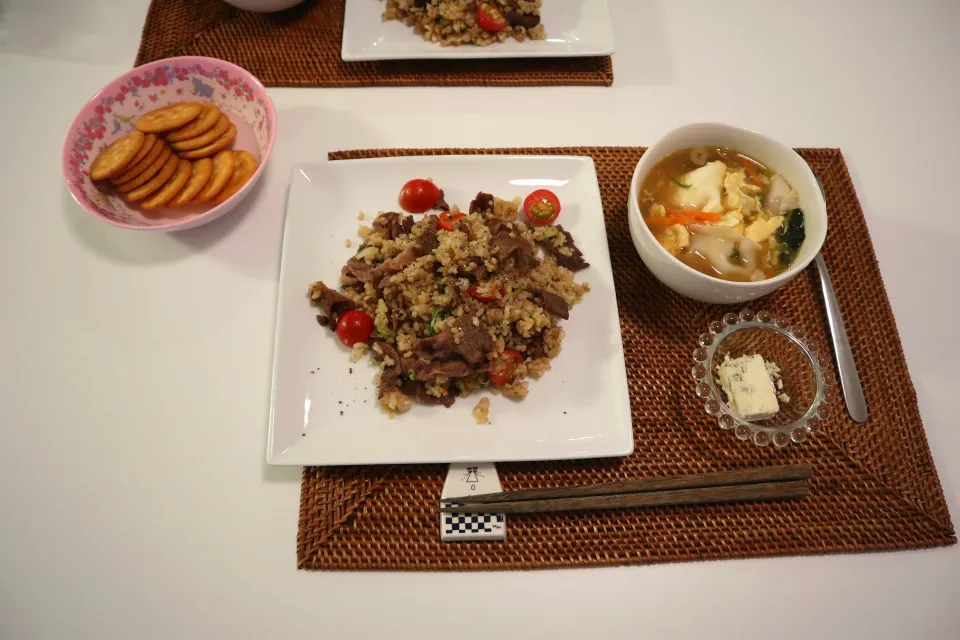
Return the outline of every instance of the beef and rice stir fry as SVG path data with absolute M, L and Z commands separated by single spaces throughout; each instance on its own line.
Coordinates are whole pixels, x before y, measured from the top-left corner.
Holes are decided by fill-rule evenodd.
M 550 368 L 550 360 L 559 354 L 564 333 L 557 321 L 566 318 L 590 287 L 574 280 L 574 272 L 589 266 L 562 225 L 532 225 L 517 219 L 521 199 L 508 201 L 480 192 L 464 213 L 455 206 L 443 213 L 412 216 L 394 212 L 380 213 L 370 227 L 359 228 L 363 242 L 358 252 L 342 267 L 340 284 L 335 289 L 317 281 L 309 289 L 310 300 L 324 312 L 318 318 L 360 357 L 367 352 L 381 364 L 378 395 L 382 407 L 391 412 L 406 411 L 414 399 L 426 404 L 452 405 L 456 397 L 486 386 L 520 400 L 528 394 L 528 377 L 538 377 Z M 437 206 L 445 206 L 441 190 Z

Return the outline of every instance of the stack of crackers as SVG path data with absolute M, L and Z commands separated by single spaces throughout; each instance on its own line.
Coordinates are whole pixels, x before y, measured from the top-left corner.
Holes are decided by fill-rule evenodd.
M 135 131 L 113 142 L 96 157 L 91 165 L 90 176 L 93 181 L 110 181 L 115 189 L 129 202 L 138 202 L 140 207 L 147 210 L 165 206 L 170 207 L 204 203 L 220 204 L 234 194 L 247 182 L 257 169 L 257 160 L 248 152 L 227 149 L 237 137 L 237 128 L 215 104 L 190 102 L 173 104 L 144 114 L 135 123 Z

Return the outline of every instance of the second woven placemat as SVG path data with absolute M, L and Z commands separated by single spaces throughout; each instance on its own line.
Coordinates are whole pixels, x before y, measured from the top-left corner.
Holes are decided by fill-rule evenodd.
M 443 60 L 344 62 L 340 57 L 345 0 L 307 0 L 293 9 L 275 14 L 263 14 L 241 11 L 219 0 L 153 0 L 149 8 L 136 61 L 137 66 L 164 58 L 192 55 L 214 57 L 232 62 L 248 70 L 268 86 L 309 87 L 412 86 L 498 86 L 611 85 L 613 81 L 611 57 L 567 58 L 538 58 L 482 60 Z
M 832 414 L 821 432 L 803 444 L 780 450 L 740 441 L 704 413 L 692 390 L 690 355 L 698 335 L 730 308 L 695 303 L 666 289 L 645 269 L 632 244 L 625 211 L 631 176 L 643 148 L 599 148 L 467 150 L 373 150 L 332 153 L 330 159 L 460 153 L 561 154 L 593 156 L 597 170 L 614 273 L 627 367 L 636 449 L 632 456 L 623 459 L 497 464 L 504 490 L 736 469 L 785 463 L 811 463 L 815 468 L 810 497 L 800 501 L 512 516 L 505 542 L 441 543 L 436 512 L 446 469 L 445 465 L 304 468 L 298 540 L 298 567 L 310 569 L 387 569 L 410 570 L 520 569 L 628 564 L 783 555 L 910 549 L 956 544 L 956 537 L 924 433 L 913 388 L 866 225 L 842 154 L 836 149 L 799 149 L 825 185 L 831 228 L 824 248 L 861 376 L 871 418 L 862 425 L 849 420 L 841 401 L 831 405 Z M 805 327 L 813 343 L 827 345 L 821 298 L 814 274 L 808 272 L 751 307 L 777 312 Z

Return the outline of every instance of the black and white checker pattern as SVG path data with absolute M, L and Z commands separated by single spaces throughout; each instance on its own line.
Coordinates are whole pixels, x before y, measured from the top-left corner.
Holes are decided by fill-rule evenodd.
M 444 515 L 444 533 L 449 534 L 494 533 L 498 533 L 503 530 L 505 519 L 504 514 L 480 514 L 451 512 Z

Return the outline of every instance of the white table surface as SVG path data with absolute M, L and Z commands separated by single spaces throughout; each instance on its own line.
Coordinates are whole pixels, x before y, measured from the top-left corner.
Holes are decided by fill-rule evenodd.
M 960 514 L 960 424 L 957 417 L 957 251 L 960 239 L 956 168 L 960 154 L 960 3 L 867 1 L 611 1 L 617 40 L 614 88 L 394 89 L 274 89 L 280 132 L 263 185 L 243 208 L 214 224 L 178 235 L 127 232 L 99 223 L 71 201 L 60 176 L 61 139 L 78 109 L 96 90 L 129 67 L 135 55 L 147 1 L 6 0 L 0 7 L 0 613 L 0 638 L 448 638 L 501 631 L 505 637 L 744 638 L 955 638 L 960 625 L 960 549 L 517 573 L 427 574 L 298 572 L 294 566 L 300 469 L 265 467 L 264 454 L 284 194 L 293 162 L 323 160 L 328 150 L 371 146 L 648 145 L 669 128 L 695 120 L 724 120 L 756 128 L 793 145 L 842 147 L 860 195 L 919 399 L 928 438 L 955 522 Z M 478 104 L 513 104 L 516 113 L 490 128 L 463 124 L 482 114 Z M 464 604 L 491 613 L 463 623 Z

